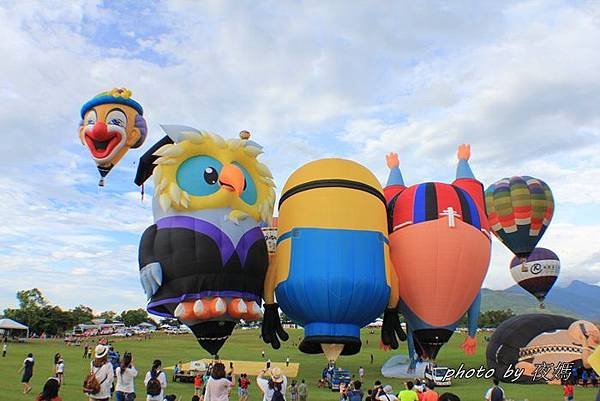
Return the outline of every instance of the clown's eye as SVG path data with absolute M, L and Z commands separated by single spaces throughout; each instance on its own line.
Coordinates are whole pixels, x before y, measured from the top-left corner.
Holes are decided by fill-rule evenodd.
M 94 125 L 97 119 L 96 112 L 93 110 L 89 110 L 84 117 L 84 120 L 86 125 Z
M 213 167 L 209 166 L 204 171 L 204 179 L 209 185 L 213 185 L 217 183 L 218 179 L 218 172 Z
M 106 121 L 108 125 L 112 125 L 120 127 L 125 127 L 127 122 L 127 118 L 123 111 L 122 111 L 118 109 L 114 109 L 108 113 L 106 117 Z

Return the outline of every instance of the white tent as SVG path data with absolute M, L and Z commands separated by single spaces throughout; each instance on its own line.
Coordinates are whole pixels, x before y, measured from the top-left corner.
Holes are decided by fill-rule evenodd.
M 29 330 L 28 326 L 26 326 L 20 323 L 10 319 L 0 319 L 0 330 L 3 330 L 4 332 L 16 330 L 23 330 L 27 331 L 27 337 L 29 337 Z
M 410 359 L 405 355 L 402 354 L 393 356 L 386 361 L 382 367 L 381 370 L 382 375 L 387 378 L 409 378 L 424 377 L 424 373 L 427 362 L 417 362 L 415 371 L 409 371 L 410 363 Z

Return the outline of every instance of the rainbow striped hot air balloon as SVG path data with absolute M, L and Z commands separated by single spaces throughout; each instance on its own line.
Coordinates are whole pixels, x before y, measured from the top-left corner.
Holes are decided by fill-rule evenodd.
M 516 176 L 509 178 L 504 178 L 494 183 L 486 190 L 485 195 L 488 219 L 493 232 L 518 258 L 527 258 L 531 253 L 547 228 L 553 216 L 554 204 L 552 193 L 548 185 L 542 180 L 527 176 Z

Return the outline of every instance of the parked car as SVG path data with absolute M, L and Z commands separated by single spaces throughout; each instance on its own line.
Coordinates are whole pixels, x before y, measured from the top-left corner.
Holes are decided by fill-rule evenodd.
M 333 391 L 339 391 L 341 382 L 347 385 L 351 382 L 351 373 L 346 369 L 338 368 L 333 371 L 329 384 L 329 388 Z
M 436 387 L 446 387 L 451 386 L 451 378 L 447 377 L 444 381 L 444 378 L 448 370 L 448 367 L 440 367 L 429 364 L 426 368 L 424 372 L 424 377 L 426 381 L 433 381 Z

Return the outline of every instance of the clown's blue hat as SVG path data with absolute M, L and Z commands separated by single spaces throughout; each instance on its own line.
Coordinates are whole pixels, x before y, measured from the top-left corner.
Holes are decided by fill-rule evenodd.
M 115 88 L 109 91 L 103 92 L 97 95 L 84 104 L 81 109 L 81 118 L 83 118 L 86 112 L 92 108 L 98 105 L 113 103 L 126 105 L 133 108 L 141 115 L 143 115 L 143 108 L 139 103 L 131 98 L 131 91 L 125 88 Z

